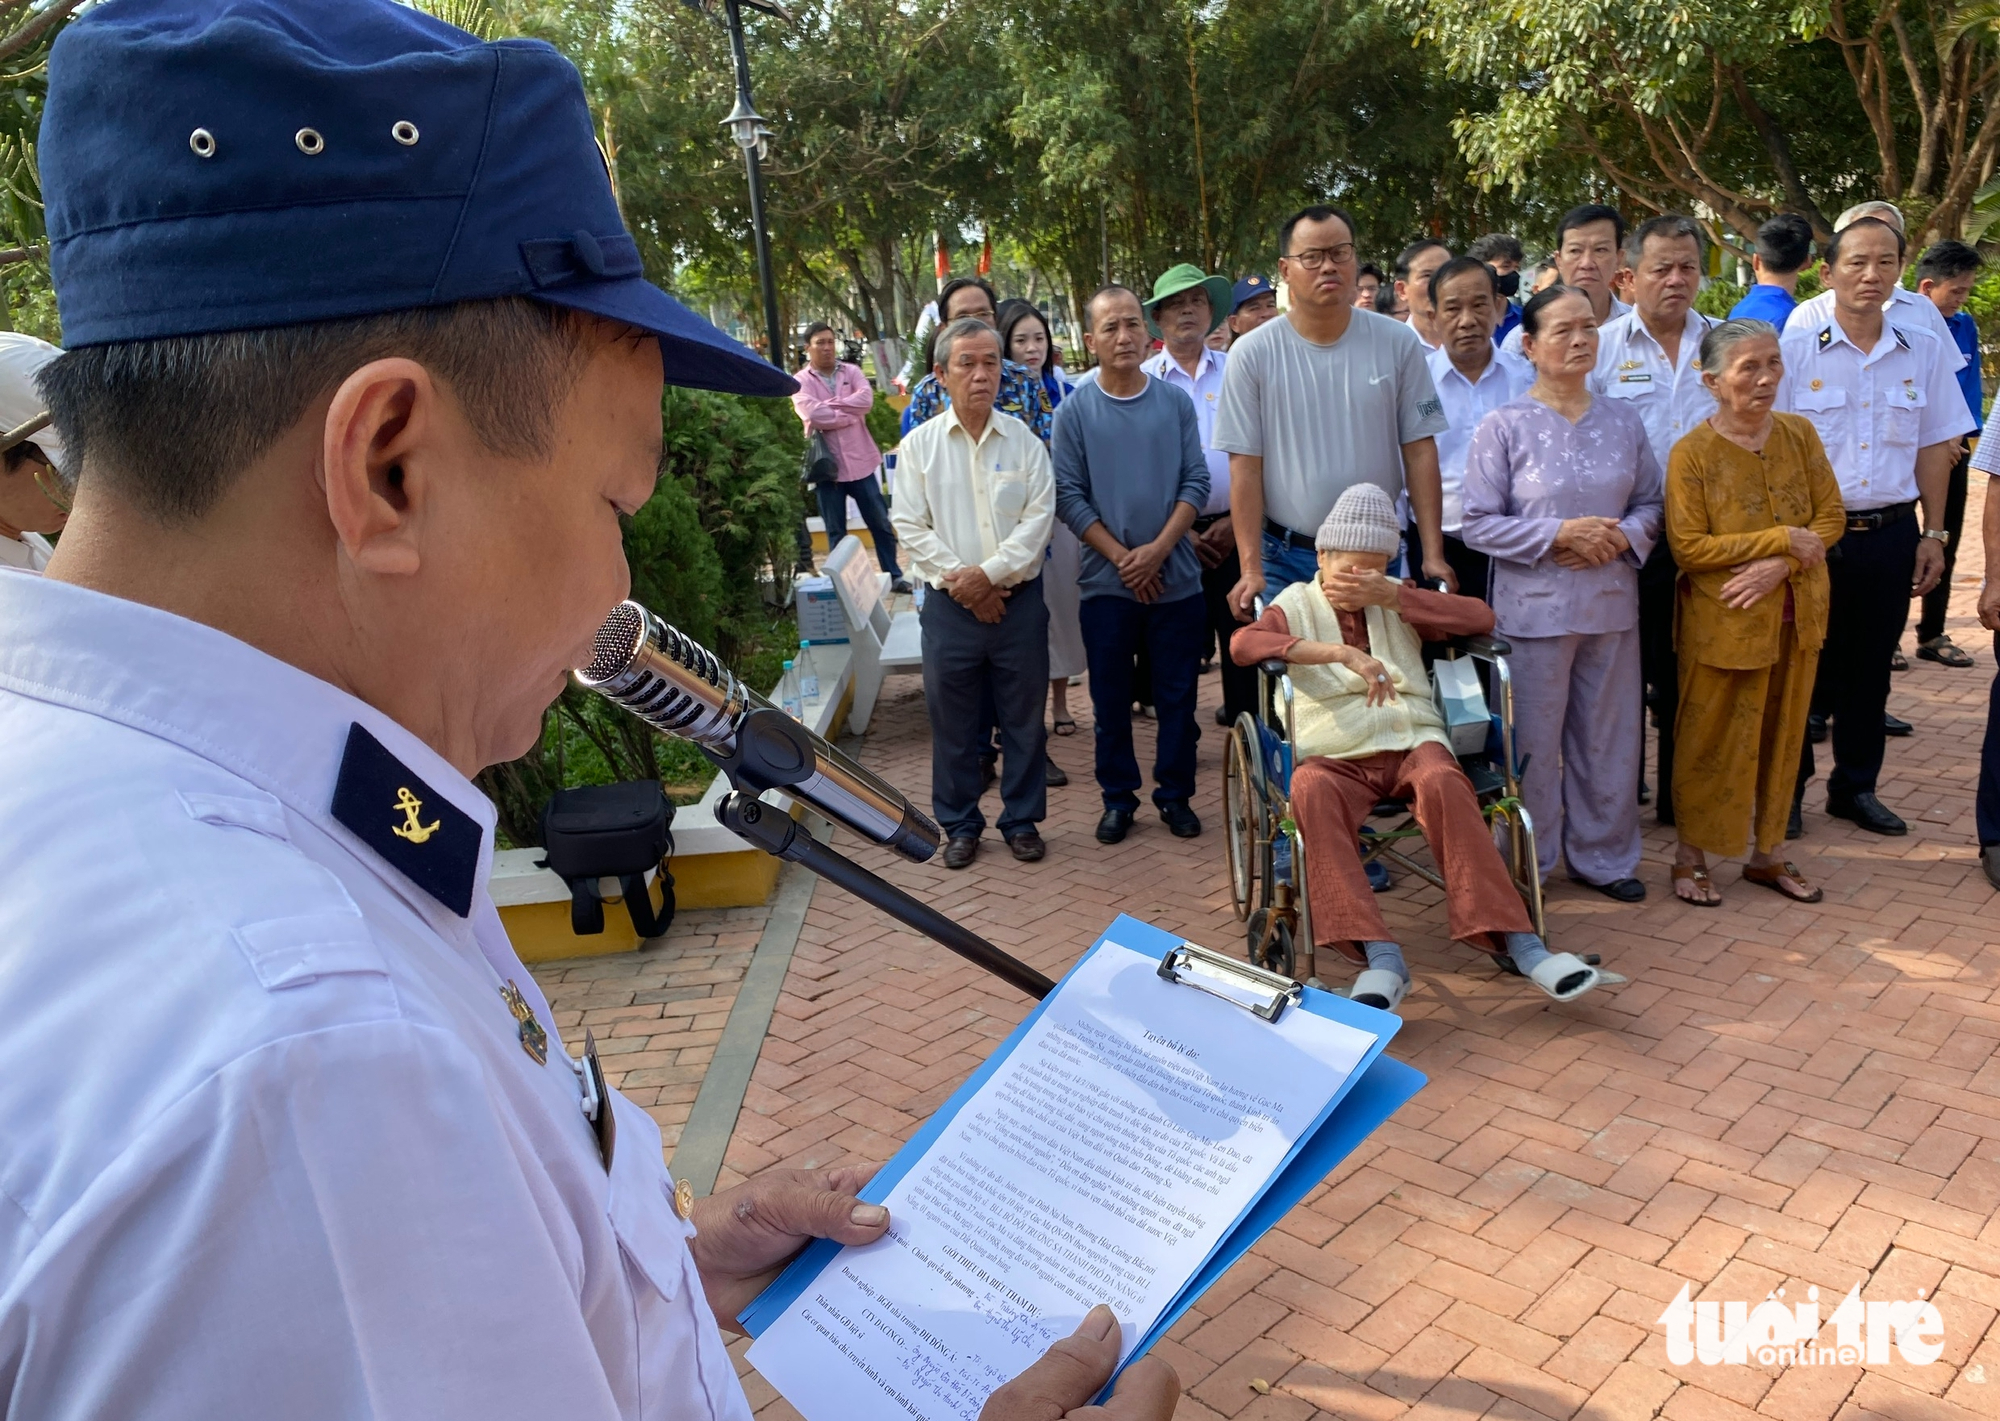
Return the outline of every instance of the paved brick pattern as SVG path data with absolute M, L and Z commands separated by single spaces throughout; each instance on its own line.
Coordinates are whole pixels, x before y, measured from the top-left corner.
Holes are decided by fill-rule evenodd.
M 1432 1083 L 1201 1300 L 1161 1349 L 1183 1376 L 1185 1421 L 1377 1420 L 1742 1421 L 1956 1421 L 2000 1417 L 2000 998 L 2000 910 L 1976 863 L 1970 799 L 1993 657 L 1969 615 L 1979 573 L 1976 545 L 1959 571 L 1953 630 L 1980 665 L 1956 672 L 1924 664 L 1897 682 L 1893 707 L 1920 725 L 1916 739 L 1892 744 L 1883 798 L 1913 822 L 1909 838 L 1881 841 L 1825 819 L 1810 791 L 1807 836 L 1793 854 L 1828 893 L 1822 905 L 1798 907 L 1720 871 L 1722 909 L 1683 909 L 1666 891 L 1670 833 L 1648 827 L 1646 906 L 1625 908 L 1561 882 L 1550 893 L 1559 946 L 1600 952 L 1633 981 L 1559 1008 L 1445 941 L 1440 894 L 1401 882 L 1386 903 L 1419 978 L 1394 1050 L 1429 1073 Z M 1023 999 L 824 885 L 815 899 L 726 1161 L 722 1185 L 767 1166 L 883 1160 L 1022 1016 Z M 1094 843 L 1087 705 L 1077 700 L 1084 735 L 1051 743 L 1076 783 L 1051 794 L 1048 861 L 1019 867 L 991 836 L 973 869 L 953 874 L 838 841 L 866 863 L 1055 975 L 1123 908 L 1216 947 L 1239 949 L 1215 828 L 1220 736 L 1203 725 L 1204 837 L 1175 841 L 1149 812 L 1119 848 Z M 1868 1298 L 1932 1297 L 1946 1320 L 1941 1362 L 1805 1367 L 1670 1365 L 1657 1318 L 1685 1281 L 1699 1298 L 1749 1301 L 1819 1287 L 1824 1316 L 1857 1281 Z M 867 745 L 870 763 L 916 796 L 927 792 L 929 748 L 914 679 L 893 681 Z M 630 1076 L 689 1099 L 699 1044 Z M 582 979 L 592 1011 L 618 1011 L 624 973 Z M 722 988 L 670 1040 L 712 1040 Z M 786 1421 L 792 1409 L 744 1367 L 759 1416 Z M 720 935 L 699 973 L 726 970 Z
M 548 964 L 533 969 L 567 1043 L 579 1053 L 585 1028 L 593 1032 L 608 1082 L 651 1113 L 660 1124 L 665 1149 L 671 1156 L 735 999 L 735 995 L 770 912 L 767 906 L 680 912 L 666 935 L 644 951 Z

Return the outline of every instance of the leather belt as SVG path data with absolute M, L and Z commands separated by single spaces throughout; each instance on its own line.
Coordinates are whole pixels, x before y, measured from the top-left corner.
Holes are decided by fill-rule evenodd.
M 1227 512 L 1210 515 L 1198 515 L 1191 526 L 1194 532 L 1204 532 L 1218 521 L 1229 516 Z
M 1848 532 L 1872 532 L 1897 524 L 1912 514 L 1917 504 L 1912 500 L 1863 511 L 1851 511 L 1847 513 L 1845 527 Z
M 1268 518 L 1264 520 L 1264 531 L 1295 548 L 1308 552 L 1316 552 L 1315 537 L 1296 532 Z

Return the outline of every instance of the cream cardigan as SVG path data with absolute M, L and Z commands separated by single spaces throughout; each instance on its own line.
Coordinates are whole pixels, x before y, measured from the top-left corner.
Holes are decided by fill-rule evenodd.
M 1358 759 L 1382 752 L 1408 751 L 1425 742 L 1449 744 L 1422 659 L 1420 640 L 1400 614 L 1379 606 L 1365 608 L 1371 654 L 1384 665 L 1398 695 L 1384 705 L 1367 705 L 1368 682 L 1344 666 L 1333 664 L 1291 664 L 1287 670 L 1300 697 L 1295 706 L 1298 757 L 1320 756 L 1337 759 Z M 1287 587 L 1275 601 L 1293 635 L 1311 641 L 1346 645 L 1337 615 L 1316 578 Z

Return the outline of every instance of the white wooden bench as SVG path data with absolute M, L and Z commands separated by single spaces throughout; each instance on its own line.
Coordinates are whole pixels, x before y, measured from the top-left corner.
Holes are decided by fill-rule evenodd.
M 854 680 L 854 699 L 848 715 L 848 728 L 857 735 L 866 731 L 883 681 L 890 672 L 922 671 L 921 632 L 917 611 L 907 611 L 891 616 L 884 601 L 891 582 L 888 575 L 879 572 L 857 536 L 850 534 L 833 550 L 823 569 L 832 582 L 850 630 Z

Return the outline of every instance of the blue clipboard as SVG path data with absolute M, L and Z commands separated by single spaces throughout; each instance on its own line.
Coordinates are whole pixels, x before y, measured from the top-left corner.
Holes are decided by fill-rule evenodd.
M 1376 1038 L 1348 1080 L 1271 1179 L 1134 1349 L 1126 1364 L 1145 1354 L 1209 1286 L 1428 1080 L 1420 1071 L 1382 1053 L 1401 1023 L 1393 1014 L 1361 1005 L 1331 993 L 1307 987 L 1295 1007 L 1354 1027 Z M 951 1120 L 1021 1042 L 1043 1009 L 1040 1003 L 860 1192 L 862 1200 L 880 1203 L 942 1133 Z M 739 1323 L 755 1338 L 787 1310 L 842 1249 L 838 1243 L 823 1239 L 810 1246 L 739 1315 Z M 1108 942 L 1160 958 L 1183 944 L 1184 939 L 1122 914 L 1079 961 L 1079 965 Z

